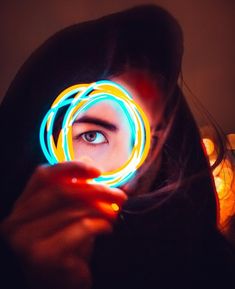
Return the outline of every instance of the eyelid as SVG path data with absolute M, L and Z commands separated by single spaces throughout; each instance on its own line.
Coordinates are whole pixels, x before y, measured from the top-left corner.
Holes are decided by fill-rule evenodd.
M 73 137 L 76 138 L 77 138 L 84 134 L 89 133 L 96 132 L 94 133 L 99 133 L 103 134 L 107 139 L 106 133 L 101 130 L 92 129 L 90 130 L 86 130 L 82 132 L 81 132 L 77 135 Z
M 77 140 L 81 138 L 82 136 L 83 135 L 89 133 L 95 132 L 96 133 L 101 133 L 104 137 L 106 141 L 107 142 L 103 142 L 105 143 L 109 143 L 108 138 L 104 132 L 100 130 L 89 130 L 85 131 L 81 133 L 80 133 L 72 138 L 76 140 Z M 104 143 L 97 144 L 93 143 L 85 142 L 89 145 L 93 145 L 92 146 L 103 144 Z
M 81 123 L 82 124 L 77 124 L 73 126 L 73 132 L 75 135 L 77 134 L 81 135 L 79 134 L 90 132 L 97 132 L 101 133 L 106 136 L 109 135 L 110 132 L 105 128 L 102 128 L 98 125 L 97 124 Z

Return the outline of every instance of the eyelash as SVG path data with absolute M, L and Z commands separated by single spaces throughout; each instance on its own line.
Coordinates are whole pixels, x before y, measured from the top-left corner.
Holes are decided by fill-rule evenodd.
M 98 133 L 102 134 L 107 142 L 107 144 L 108 142 L 109 144 L 108 139 L 105 133 L 101 131 L 97 130 L 88 130 L 90 131 L 86 131 L 74 137 L 74 140 L 80 140 L 80 138 L 84 135 L 88 134 L 89 133 Z M 99 144 L 101 143 L 95 144 L 96 143 L 91 143 L 84 141 L 86 144 L 87 145 L 92 147 L 102 145 L 100 144 L 105 144 L 103 143 Z

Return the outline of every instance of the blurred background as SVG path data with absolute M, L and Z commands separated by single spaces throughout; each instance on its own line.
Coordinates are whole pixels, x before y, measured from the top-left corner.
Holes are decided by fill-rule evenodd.
M 50 36 L 60 29 L 75 23 L 92 19 L 141 4 L 155 3 L 164 7 L 175 16 L 183 28 L 185 41 L 185 52 L 183 62 L 183 74 L 185 82 L 203 105 L 220 125 L 230 141 L 235 153 L 235 0 L 157 0 L 153 1 L 139 0 L 39 0 L 0 0 L 0 33 L 1 37 L 0 48 L 0 101 L 2 100 L 7 89 L 14 76 L 19 68 L 32 52 L 36 48 Z M 235 173 L 229 160 L 225 160 L 218 169 L 213 172 L 217 189 L 224 214 L 220 221 L 224 221 L 235 212 L 233 205 L 235 192 Z M 211 163 L 215 162 L 216 154 L 216 141 L 213 137 L 213 132 L 206 126 L 206 122 L 202 115 L 196 113 L 196 118 L 202 130 L 202 135 Z M 186 97 L 192 107 L 192 95 L 186 90 Z

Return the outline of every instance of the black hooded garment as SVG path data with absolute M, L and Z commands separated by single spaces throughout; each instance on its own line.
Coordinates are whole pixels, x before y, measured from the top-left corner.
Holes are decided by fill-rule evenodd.
M 173 96 L 180 92 L 177 86 L 177 80 L 180 70 L 183 51 L 182 32 L 176 20 L 166 11 L 156 5 L 145 5 L 104 17 L 100 19 L 74 25 L 59 32 L 53 36 L 34 52 L 19 71 L 7 92 L 0 109 L 1 147 L 1 174 L 0 214 L 1 220 L 8 216 L 17 197 L 21 194 L 26 183 L 38 165 L 46 162 L 39 144 L 38 134 L 41 121 L 54 99 L 63 89 L 78 83 L 88 83 L 109 77 L 124 71 L 127 63 L 134 68 L 146 68 L 154 75 L 164 78 L 163 89 L 166 95 Z M 145 199 L 130 198 L 124 208 L 135 211 L 143 207 L 151 206 L 155 203 L 162 204 L 149 212 L 140 214 L 123 212 L 114 227 L 113 233 L 108 236 L 99 236 L 96 241 L 90 265 L 93 278 L 93 289 L 166 289 L 235 288 L 233 277 L 235 266 L 233 249 L 216 230 L 216 202 L 209 172 L 186 187 L 178 189 L 169 197 L 155 194 L 154 198 L 148 197 L 155 192 L 151 191 Z M 173 155 L 177 156 L 184 143 L 183 139 L 187 134 L 189 147 L 187 152 L 188 166 L 185 170 L 185 176 L 191 176 L 207 165 L 203 152 L 198 149 L 200 138 L 191 115 L 183 98 L 172 129 L 175 133 L 167 139 L 167 147 L 171 146 Z M 27 289 L 20 262 L 8 246 L 1 239 L 0 260 L 0 288 L 8 288 Z M 164 174 L 163 169 L 154 179 L 155 184 Z M 181 124 L 188 124 L 184 128 Z

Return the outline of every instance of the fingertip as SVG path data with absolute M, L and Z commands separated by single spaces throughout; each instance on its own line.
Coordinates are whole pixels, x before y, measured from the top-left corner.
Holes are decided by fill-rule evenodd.
M 101 174 L 101 172 L 98 168 L 92 167 L 90 169 L 92 173 L 94 176 L 94 178 L 99 177 Z
M 124 201 L 128 199 L 128 197 L 126 193 L 122 190 L 118 188 L 112 188 L 113 193 L 118 195 L 121 196 L 123 196 L 121 197 L 125 200 Z
M 80 169 L 82 168 L 88 172 L 89 172 L 90 175 L 92 175 L 92 178 L 95 178 L 100 176 L 101 175 L 101 171 L 96 167 L 87 163 L 86 163 L 79 161 L 72 161 L 73 165 L 74 163 L 76 167 L 77 165 Z

